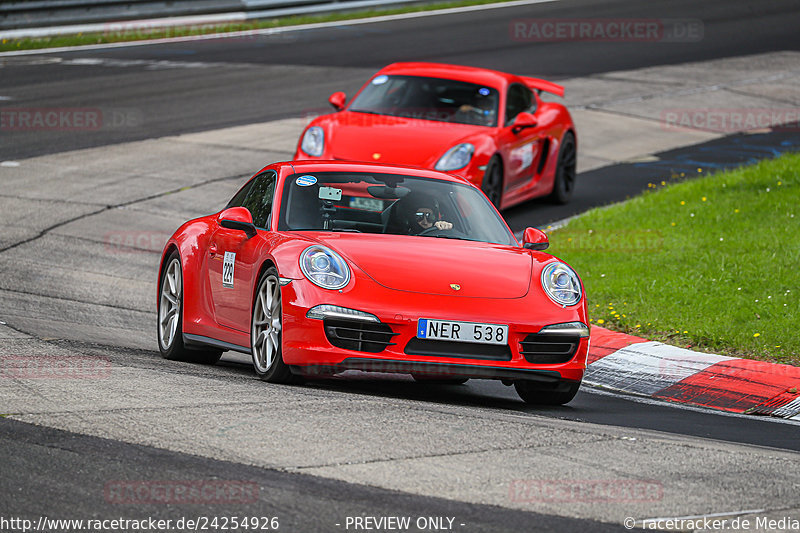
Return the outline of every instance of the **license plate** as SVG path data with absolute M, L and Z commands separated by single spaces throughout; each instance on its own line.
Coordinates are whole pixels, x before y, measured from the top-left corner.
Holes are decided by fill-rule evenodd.
M 500 345 L 508 344 L 508 325 L 438 320 L 422 318 L 418 320 L 417 338 L 476 343 Z

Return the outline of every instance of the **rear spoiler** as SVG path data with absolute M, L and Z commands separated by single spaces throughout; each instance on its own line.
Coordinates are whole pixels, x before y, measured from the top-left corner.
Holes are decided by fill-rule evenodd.
M 542 91 L 554 94 L 560 97 L 564 97 L 565 92 L 565 88 L 562 86 L 545 80 L 531 77 L 521 77 L 525 84 L 532 90 L 536 90 L 540 95 Z

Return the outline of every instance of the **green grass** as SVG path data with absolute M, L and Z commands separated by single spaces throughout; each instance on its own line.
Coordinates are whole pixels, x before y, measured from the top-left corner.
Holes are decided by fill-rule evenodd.
M 790 154 L 752 166 L 678 183 L 652 184 L 645 194 L 623 203 L 590 211 L 550 234 L 551 252 L 570 263 L 582 277 L 586 288 L 591 323 L 684 347 L 742 357 L 800 365 L 800 165 L 800 154 Z
M 137 41 L 176 37 L 180 37 L 253 30 L 326 22 L 344 21 L 379 16 L 428 11 L 458 7 L 498 3 L 510 0 L 461 0 L 447 2 L 422 4 L 390 9 L 377 9 L 316 15 L 293 16 L 251 21 L 244 23 L 181 26 L 165 28 L 141 28 L 123 32 L 110 30 L 106 32 L 62 35 L 37 38 L 3 39 L 0 43 L 0 52 L 7 51 L 88 45 L 105 43 Z

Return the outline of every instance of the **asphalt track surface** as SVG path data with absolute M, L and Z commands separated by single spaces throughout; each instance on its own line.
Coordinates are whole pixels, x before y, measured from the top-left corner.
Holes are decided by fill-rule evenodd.
M 0 96 L 14 95 L 13 105 L 110 108 L 142 118 L 142 126 L 77 136 L 54 132 L 1 132 L 0 161 L 299 115 L 322 107 L 330 91 L 342 89 L 352 93 L 370 72 L 389 62 L 412 59 L 470 64 L 555 79 L 640 67 L 800 48 L 800 11 L 795 2 L 581 2 L 563 2 L 360 26 L 310 30 L 290 35 L 218 40 L 56 54 L 61 62 L 50 62 L 45 55 L 0 59 Z M 107 505 L 101 494 L 87 492 L 83 487 L 100 486 L 109 479 L 141 478 L 150 475 L 170 479 L 219 478 L 254 479 L 262 486 L 260 501 L 235 511 L 258 514 L 284 512 L 288 530 L 329 530 L 338 517 L 362 514 L 456 515 L 467 518 L 475 531 L 524 531 L 534 524 L 539 531 L 616 530 L 612 525 L 399 493 L 376 488 L 234 464 L 0 419 L 0 451 L 6 459 L 0 467 L 1 515 L 119 515 L 119 507 Z M 796 426 L 755 418 L 733 417 L 585 391 L 566 407 L 534 410 L 519 403 L 512 390 L 494 382 L 474 381 L 459 387 L 421 388 L 407 382 L 327 381 L 307 386 L 348 393 L 413 399 L 445 404 L 487 406 L 560 419 L 636 428 L 800 452 Z M 504 213 L 513 227 L 551 222 L 596 205 L 617 201 L 636 194 L 657 177 L 701 162 L 718 169 L 793 148 L 800 144 L 797 133 L 774 133 L 746 137 L 747 150 L 742 150 L 742 137 L 734 136 L 661 155 L 658 163 L 635 163 L 604 168 L 581 175 L 582 197 L 564 208 L 533 202 Z M 520 43 L 509 38 L 509 21 L 538 17 L 569 18 L 678 18 L 703 20 L 705 34 L 702 43 Z M 192 506 L 166 510 L 162 504 L 152 511 L 164 517 L 207 513 L 224 514 L 227 509 Z M 219 372 L 245 372 L 247 367 L 229 362 L 221 364 Z M 616 188 L 600 186 L 608 172 L 620 177 Z M 104 62 L 81 65 L 81 58 L 101 58 Z M 180 68 L 163 61 L 195 64 Z M 137 507 L 136 517 L 148 508 Z
M 304 532 L 345 530 L 346 517 L 367 516 L 458 517 L 453 528 L 476 532 L 528 532 L 534 523 L 536 531 L 557 533 L 567 531 L 624 531 L 623 527 L 580 519 L 572 519 L 506 509 L 494 506 L 463 503 L 444 499 L 423 497 L 306 475 L 282 472 L 124 443 L 6 420 L 0 420 L 0 447 L 4 457 L 3 474 L 17 472 L 25 475 L 2 475 L 0 490 L 5 496 L 0 504 L 0 516 L 13 516 L 61 518 L 79 517 L 141 519 L 148 516 L 176 522 L 181 518 L 236 516 L 278 518 L 278 531 Z M 129 505 L 122 504 L 121 492 L 113 492 L 116 481 L 144 478 L 163 480 L 219 479 L 247 480 L 259 487 L 243 496 L 232 496 L 231 502 L 193 503 L 165 505 L 159 501 Z
M 662 0 L 654 2 L 581 0 L 556 2 L 363 25 L 338 26 L 266 36 L 249 35 L 232 38 L 69 53 L 0 58 L 0 96 L 15 97 L 6 106 L 61 108 L 82 106 L 116 111 L 122 126 L 77 136 L 58 132 L 4 132 L 0 152 L 1 159 L 13 159 L 94 146 L 304 115 L 330 109 L 326 98 L 337 89 L 352 94 L 371 73 L 390 62 L 411 60 L 445 62 L 491 68 L 556 80 L 614 71 L 800 48 L 800 10 L 793 0 L 727 1 Z M 510 34 L 513 22 L 533 18 L 574 19 L 688 19 L 702 22 L 703 38 L 697 42 L 520 42 Z M 60 58 L 63 63 L 45 64 Z M 86 59 L 103 61 L 85 63 Z

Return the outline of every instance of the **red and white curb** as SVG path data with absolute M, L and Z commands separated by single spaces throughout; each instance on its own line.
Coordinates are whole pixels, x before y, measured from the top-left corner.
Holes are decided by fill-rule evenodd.
M 707 407 L 736 413 L 765 415 L 800 420 L 800 367 L 696 352 L 593 326 L 587 371 L 583 381 L 590 385 L 663 400 Z

